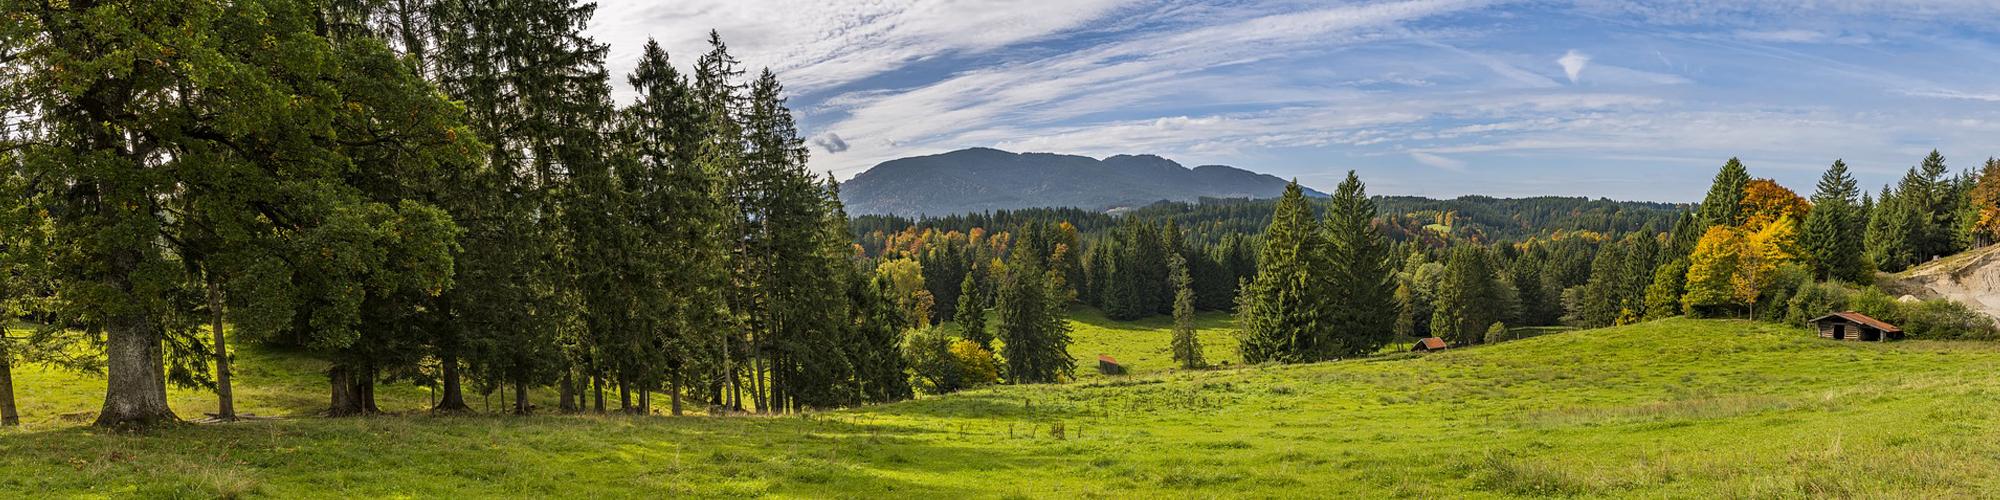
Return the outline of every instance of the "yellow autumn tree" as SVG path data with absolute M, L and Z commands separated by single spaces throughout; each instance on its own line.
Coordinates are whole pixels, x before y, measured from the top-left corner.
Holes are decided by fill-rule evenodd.
M 878 265 L 876 272 L 890 283 L 898 307 L 906 316 L 910 323 L 904 326 L 915 328 L 923 328 L 930 324 L 930 317 L 935 300 L 927 289 L 920 264 L 915 259 L 895 259 L 884 261 Z
M 1690 265 L 1686 277 L 1686 292 L 1681 299 L 1684 313 L 1695 316 L 1741 305 L 1736 284 L 1736 277 L 1744 263 L 1744 255 L 1750 251 L 1747 237 L 1743 231 L 1731 226 L 1716 226 L 1708 229 L 1698 241 L 1689 258 Z
M 1976 212 L 1971 233 L 1977 246 L 1985 246 L 2000 240 L 2000 159 L 1989 158 L 1983 167 L 1974 186 L 1970 191 L 1968 201 Z
M 1788 217 L 1795 221 L 1802 220 L 1811 209 L 1810 203 L 1790 189 L 1784 187 L 1769 179 L 1754 179 L 1745 184 L 1744 195 L 1740 205 L 1744 222 L 1742 226 L 1745 230 L 1753 232 L 1761 230 L 1767 225 L 1781 218 Z
M 1756 303 L 1765 288 L 1769 286 L 1779 267 L 1796 259 L 1799 254 L 1797 247 L 1797 222 L 1791 215 L 1782 215 L 1756 231 L 1747 234 L 1744 239 L 1745 247 L 1741 255 L 1741 262 L 1732 281 L 1732 286 L 1736 299 L 1749 306 L 1751 315 L 1755 316 Z

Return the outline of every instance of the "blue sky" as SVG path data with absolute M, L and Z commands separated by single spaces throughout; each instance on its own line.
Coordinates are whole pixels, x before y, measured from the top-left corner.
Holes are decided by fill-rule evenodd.
M 1826 165 L 1842 157 L 1872 192 L 1937 147 L 1956 169 L 1974 168 L 2000 146 L 2000 0 L 1594 0 L 1509 2 L 1474 0 L 1334 1 L 928 0 L 826 1 L 687 0 L 672 2 L 606 0 L 591 33 L 612 47 L 611 68 L 621 82 L 646 37 L 658 38 L 683 67 L 702 51 L 707 29 L 716 28 L 747 65 L 773 68 L 786 83 L 803 132 L 814 139 L 812 166 L 844 179 L 888 159 L 978 146 L 1098 156 L 1151 152 L 1191 165 L 1228 164 L 1330 188 L 1349 169 L 1358 170 L 1374 194 L 1527 196 L 1550 194 L 1661 201 L 1696 201 L 1726 158 L 1740 156 L 1755 176 L 1773 178 L 1805 195 Z

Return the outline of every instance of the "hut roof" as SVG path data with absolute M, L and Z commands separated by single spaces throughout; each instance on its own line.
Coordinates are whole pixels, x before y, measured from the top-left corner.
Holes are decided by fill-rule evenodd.
M 1419 344 L 1424 348 L 1434 350 L 1447 348 L 1447 344 L 1442 339 L 1435 337 L 1430 337 L 1419 340 Z
M 1098 357 L 1099 362 L 1103 363 L 1118 364 L 1118 363 L 1115 359 L 1108 355 L 1100 354 Z
M 1831 318 L 1838 318 L 1868 326 L 1886 332 L 1903 332 L 1900 328 L 1896 326 L 1868 316 L 1857 312 L 1849 311 L 1831 313 L 1811 320 L 1814 323 Z

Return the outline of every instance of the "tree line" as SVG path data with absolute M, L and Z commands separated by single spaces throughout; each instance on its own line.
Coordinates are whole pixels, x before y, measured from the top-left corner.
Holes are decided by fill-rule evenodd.
M 254 0 L 231 2 L 11 2 L 0 8 L 0 118 L 0 189 L 0 298 L 8 320 L 27 316 L 43 326 L 0 338 L 0 399 L 12 424 L 11 364 L 26 360 L 106 373 L 108 384 L 97 426 L 137 426 L 178 420 L 166 401 L 167 384 L 215 389 L 223 419 L 233 418 L 227 338 L 306 350 L 329 361 L 329 415 L 373 413 L 377 383 L 410 382 L 436 387 L 435 411 L 467 411 L 466 393 L 512 395 L 514 413 L 531 413 L 530 389 L 554 387 L 564 411 L 649 413 L 655 393 L 667 395 L 674 415 L 690 402 L 717 411 L 781 412 L 903 399 L 913 394 L 902 335 L 912 322 L 889 277 L 856 252 L 834 180 L 812 173 L 781 84 L 769 69 L 751 77 L 712 31 L 708 52 L 679 67 L 658 44 L 649 42 L 625 80 L 638 96 L 626 105 L 613 102 L 604 45 L 583 34 L 596 6 L 575 0 L 453 1 Z M 1039 254 L 997 271 L 995 301 L 1010 381 L 1050 381 L 1069 371 L 1064 326 L 1051 298 L 1068 287 Z

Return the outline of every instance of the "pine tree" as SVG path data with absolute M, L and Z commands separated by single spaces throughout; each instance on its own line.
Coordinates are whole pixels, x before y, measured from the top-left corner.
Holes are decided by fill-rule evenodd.
M 1859 189 L 1843 161 L 1836 160 L 1819 181 L 1817 191 L 1813 197 L 1813 207 L 1806 217 L 1800 240 L 1804 253 L 1815 272 L 1821 279 L 1858 282 L 1865 278 L 1866 264 L 1863 259 L 1863 225 L 1858 214 Z
M 1339 358 L 1361 356 L 1378 350 L 1393 339 L 1394 321 L 1397 310 L 1394 299 L 1395 283 L 1389 246 L 1375 225 L 1376 205 L 1366 195 L 1365 186 L 1351 170 L 1331 198 L 1321 235 L 1328 241 L 1324 244 L 1328 286 L 1325 302 L 1332 312 L 1328 329 L 1332 339 L 1325 354 Z
M 997 336 L 1002 346 L 1001 355 L 1004 359 L 1008 381 L 1015 384 L 1057 382 L 1072 375 L 1075 363 L 1068 353 L 1069 329 L 1060 297 L 1064 289 L 1053 274 L 1044 269 L 1031 257 L 1032 247 L 1016 247 L 1007 274 L 1003 277 L 998 293 L 996 312 Z
M 1916 235 L 1916 257 L 1922 261 L 1953 254 L 1961 250 L 1957 236 L 1958 226 L 1957 217 L 1963 202 L 1961 183 L 1947 177 L 1948 171 L 1944 157 L 1934 149 L 1922 162 L 1918 171 L 1922 181 L 1906 189 L 1919 193 L 1921 209 L 1916 203 L 1908 207 L 1916 212 L 1912 216 L 1918 224 Z
M 1581 309 L 1569 312 L 1578 325 L 1591 328 L 1609 326 L 1614 324 L 1623 302 L 1621 286 L 1625 271 L 1623 264 L 1627 258 L 1628 246 L 1622 242 L 1605 243 L 1593 260 L 1589 279 L 1581 292 L 1581 302 L 1577 304 Z
M 1692 251 L 1694 247 L 1706 230 L 1701 220 L 1697 217 L 1695 212 L 1683 212 L 1681 216 L 1673 225 L 1665 246 L 1661 251 L 1660 260 L 1657 264 L 1664 264 L 1673 260 L 1686 258 Z
M 1929 219 L 1924 206 L 1927 189 L 1925 179 L 1913 168 L 1908 170 L 1895 192 L 1885 185 L 1871 212 L 1865 240 L 1868 255 L 1877 269 L 1892 272 L 1899 271 L 1917 262 L 1921 251 L 1925 220 Z
M 1174 325 L 1172 333 L 1171 348 L 1173 358 L 1183 369 L 1195 369 L 1205 367 L 1207 363 L 1204 357 L 1195 322 L 1195 296 L 1192 287 L 1192 278 L 1187 266 L 1187 261 L 1178 253 L 1169 252 L 1168 257 L 1169 274 L 1175 293 L 1173 311 Z
M 705 370 L 704 353 L 713 352 L 721 340 L 713 333 L 727 326 L 726 319 L 715 312 L 724 305 L 726 250 L 721 243 L 729 215 L 721 197 L 721 182 L 701 155 L 704 142 L 695 97 L 686 78 L 674 69 L 665 50 L 649 40 L 633 73 L 626 79 L 639 97 L 623 111 L 623 137 L 637 158 L 621 179 L 631 191 L 631 217 L 640 232 L 637 246 L 628 250 L 638 255 L 644 291 L 632 296 L 639 313 L 648 362 L 632 368 L 648 376 L 664 376 L 673 414 L 680 415 L 687 382 Z
M 1750 180 L 1747 170 L 1737 158 L 1730 158 L 1716 175 L 1710 190 L 1700 205 L 1700 219 L 1705 226 L 1710 227 L 1740 225 L 1744 219 L 1740 206 L 1745 194 L 1745 188 Z
M 1499 298 L 1496 288 L 1496 278 L 1484 250 L 1473 246 L 1461 246 L 1453 250 L 1444 267 L 1444 278 L 1440 283 L 1430 327 L 1431 335 L 1458 344 L 1475 344 L 1483 341 L 1483 334 L 1487 326 L 1499 320 L 1500 313 L 1495 306 Z
M 1241 330 L 1239 350 L 1245 363 L 1259 363 L 1267 361 L 1309 362 L 1327 359 L 1324 337 L 1333 320 L 1324 305 L 1326 279 L 1315 279 L 1316 269 L 1324 269 L 1324 238 L 1319 236 L 1302 190 L 1294 179 L 1275 206 L 1271 223 L 1265 232 L 1255 277 L 1242 290 L 1238 305 L 1238 326 Z
M 978 276 L 974 273 L 967 273 L 961 282 L 955 321 L 960 328 L 964 338 L 979 344 L 983 348 L 991 350 L 991 335 L 986 326 L 986 304 L 979 285 Z

